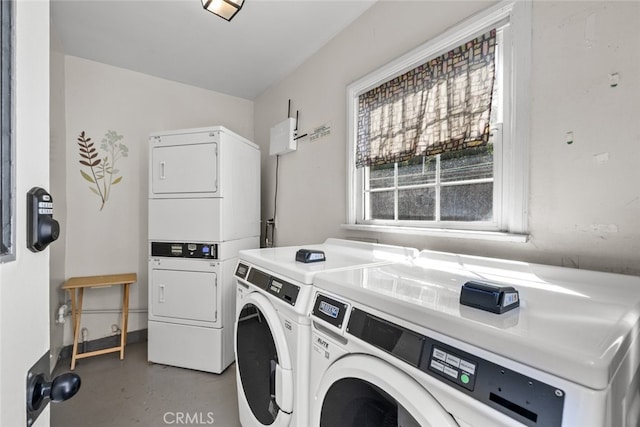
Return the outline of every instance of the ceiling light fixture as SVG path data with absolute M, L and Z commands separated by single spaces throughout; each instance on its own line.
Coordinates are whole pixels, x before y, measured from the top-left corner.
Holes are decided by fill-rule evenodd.
M 203 8 L 219 16 L 228 21 L 230 21 L 242 7 L 244 0 L 201 0 L 202 2 Z

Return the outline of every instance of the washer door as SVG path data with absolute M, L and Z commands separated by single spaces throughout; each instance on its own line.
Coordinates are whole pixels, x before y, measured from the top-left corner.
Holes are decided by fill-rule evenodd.
M 285 339 L 285 335 L 276 310 L 267 298 L 257 292 L 253 292 L 243 299 L 243 304 L 237 314 L 235 343 L 240 412 L 241 421 L 243 425 L 285 426 L 289 424 L 293 407 L 293 380 L 289 350 Z M 249 420 L 242 420 L 247 415 L 251 416 Z
M 323 376 L 316 394 L 315 404 L 312 410 L 312 426 L 329 427 L 339 426 L 344 427 L 390 427 L 394 426 L 413 427 L 454 427 L 458 425 L 451 416 L 432 396 L 428 391 L 405 373 L 393 366 L 373 356 L 357 355 L 350 355 L 339 360 L 329 367 Z

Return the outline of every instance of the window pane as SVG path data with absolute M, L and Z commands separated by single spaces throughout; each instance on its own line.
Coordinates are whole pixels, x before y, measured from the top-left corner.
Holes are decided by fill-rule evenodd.
M 470 148 L 463 150 L 446 153 L 441 154 L 441 182 L 447 182 L 488 178 L 493 178 L 493 144 L 486 145 L 488 146 Z
M 435 220 L 435 188 L 419 188 L 415 189 L 400 190 L 398 193 L 398 220 Z
M 436 163 L 436 156 L 422 156 L 398 164 L 398 185 L 411 185 L 435 183 Z
M 394 219 L 394 191 L 382 191 L 380 192 L 373 192 L 369 193 L 369 204 L 368 217 L 365 219 Z
M 481 183 L 477 184 L 446 186 L 441 188 L 441 220 L 446 221 L 488 221 L 492 219 L 493 195 L 493 183 Z
M 394 164 L 394 163 L 376 166 L 371 166 L 369 169 L 369 188 L 373 189 L 382 188 L 389 188 L 394 186 Z

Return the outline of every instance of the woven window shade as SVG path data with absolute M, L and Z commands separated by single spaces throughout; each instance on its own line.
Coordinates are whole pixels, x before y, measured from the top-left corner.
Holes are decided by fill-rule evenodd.
M 489 123 L 493 88 L 495 77 L 495 56 L 496 30 L 494 29 L 453 49 L 359 96 L 356 155 L 356 166 L 360 167 L 400 162 L 416 157 L 458 150 L 487 144 L 490 134 Z

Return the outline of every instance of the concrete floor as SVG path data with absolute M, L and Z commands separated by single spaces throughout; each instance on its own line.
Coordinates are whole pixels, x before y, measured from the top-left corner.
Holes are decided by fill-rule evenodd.
M 161 365 L 147 363 L 147 342 L 127 345 L 124 362 L 115 353 L 79 360 L 75 371 L 81 378 L 82 383 L 78 394 L 66 402 L 51 405 L 51 427 L 127 427 L 131 426 L 160 427 L 171 425 L 212 425 L 218 427 L 232 427 L 239 426 L 236 386 L 236 364 L 232 365 L 219 375 Z M 61 360 L 56 367 L 56 374 L 69 371 L 70 360 Z

